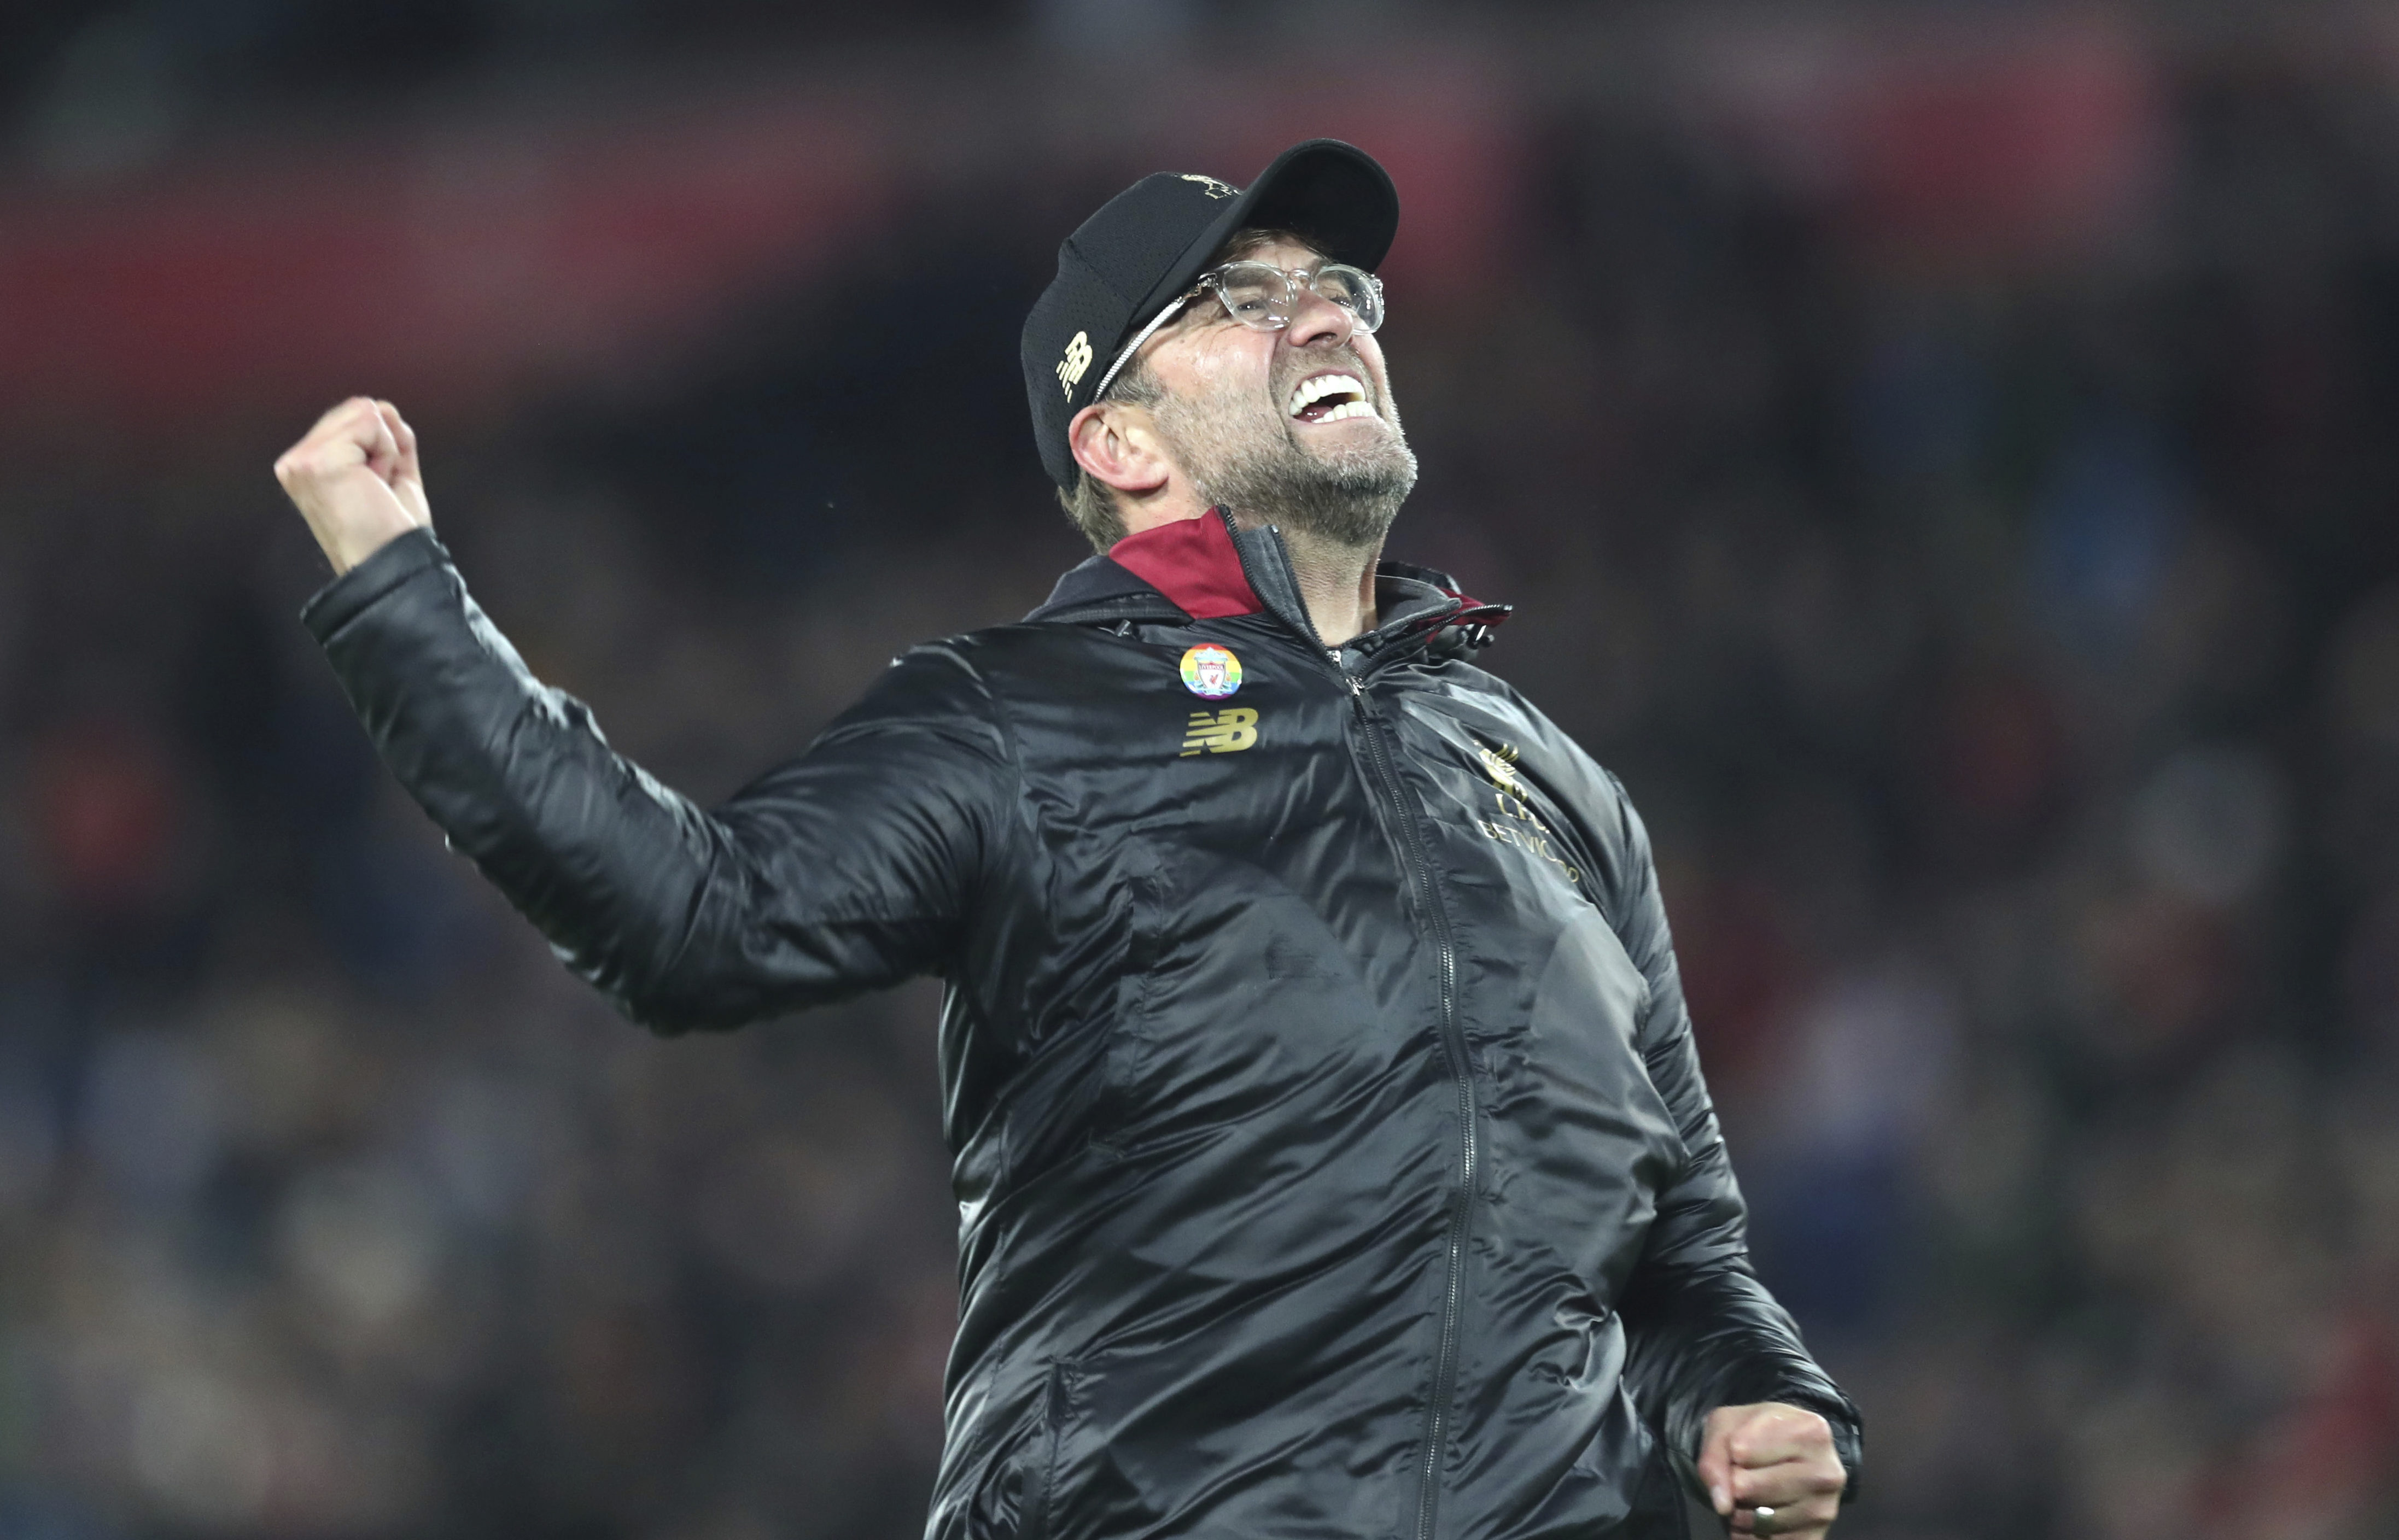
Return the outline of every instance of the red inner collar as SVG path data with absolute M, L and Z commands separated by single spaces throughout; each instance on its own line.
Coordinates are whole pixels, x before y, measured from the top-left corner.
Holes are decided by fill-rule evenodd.
M 1261 613 L 1265 608 L 1245 576 L 1223 510 L 1213 508 L 1200 518 L 1177 520 L 1125 538 L 1109 548 L 1108 557 L 1155 588 L 1197 620 Z

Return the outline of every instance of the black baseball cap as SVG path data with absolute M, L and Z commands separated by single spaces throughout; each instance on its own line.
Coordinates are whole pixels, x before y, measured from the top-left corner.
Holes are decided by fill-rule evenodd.
M 1037 441 L 1047 471 L 1061 487 L 1073 487 L 1078 471 L 1068 446 L 1067 425 L 1093 398 L 1124 347 L 1163 307 L 1191 288 L 1227 239 L 1242 228 L 1289 229 L 1331 259 L 1372 271 L 1386 256 L 1396 232 L 1399 201 L 1389 175 L 1367 154 L 1339 140 L 1315 139 L 1294 145 L 1275 158 L 1246 191 L 1201 174 L 1152 173 L 1109 200 L 1060 245 L 1057 277 L 1034 304 L 1022 332 L 1021 354 Z

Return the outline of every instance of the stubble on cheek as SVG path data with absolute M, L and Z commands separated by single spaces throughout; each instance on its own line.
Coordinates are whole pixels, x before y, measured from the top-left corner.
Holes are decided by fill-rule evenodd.
M 1154 422 L 1173 453 L 1204 496 L 1221 502 L 1220 488 L 1240 479 L 1240 466 L 1278 458 L 1297 450 L 1290 433 L 1259 389 L 1219 376 L 1200 380 L 1198 388 L 1183 394 L 1171 394 L 1153 410 Z
M 1353 357 L 1329 360 L 1320 358 L 1276 374 L 1289 376 L 1266 389 L 1219 376 L 1206 389 L 1171 395 L 1153 410 L 1153 422 L 1205 501 L 1349 545 L 1368 546 L 1379 540 L 1416 480 L 1416 463 L 1403 436 L 1387 388 Z M 1297 378 L 1329 362 L 1349 364 L 1375 390 L 1386 432 L 1376 432 L 1366 442 L 1311 446 L 1280 408 Z

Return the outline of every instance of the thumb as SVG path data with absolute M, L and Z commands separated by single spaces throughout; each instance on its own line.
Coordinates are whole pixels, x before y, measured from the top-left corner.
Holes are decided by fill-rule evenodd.
M 429 528 L 431 521 L 423 480 L 416 434 L 390 401 L 378 399 L 374 404 L 383 434 L 393 445 L 392 460 L 386 480 L 414 522 Z
M 387 460 L 397 448 L 371 399 L 354 397 L 327 411 L 295 449 L 317 449 L 320 465 L 345 466 L 374 463 L 379 452 Z
M 1709 1417 L 1696 1469 L 1716 1514 L 1728 1520 L 1733 1514 L 1730 1444 L 1733 1423 L 1719 1412 Z
M 380 410 L 371 410 L 359 415 L 352 437 L 362 452 L 367 467 L 380 480 L 388 485 L 394 483 L 402 473 L 403 458 L 400 444 Z

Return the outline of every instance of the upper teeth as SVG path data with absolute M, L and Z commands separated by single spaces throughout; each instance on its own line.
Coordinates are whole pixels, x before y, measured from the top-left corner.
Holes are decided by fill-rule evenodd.
M 1288 415 L 1296 416 L 1308 407 L 1327 397 L 1347 396 L 1354 399 L 1335 408 L 1322 419 L 1328 421 L 1341 417 L 1373 414 L 1366 388 L 1356 377 L 1344 373 L 1330 373 L 1312 376 L 1299 383 L 1293 392 L 1287 410 Z

